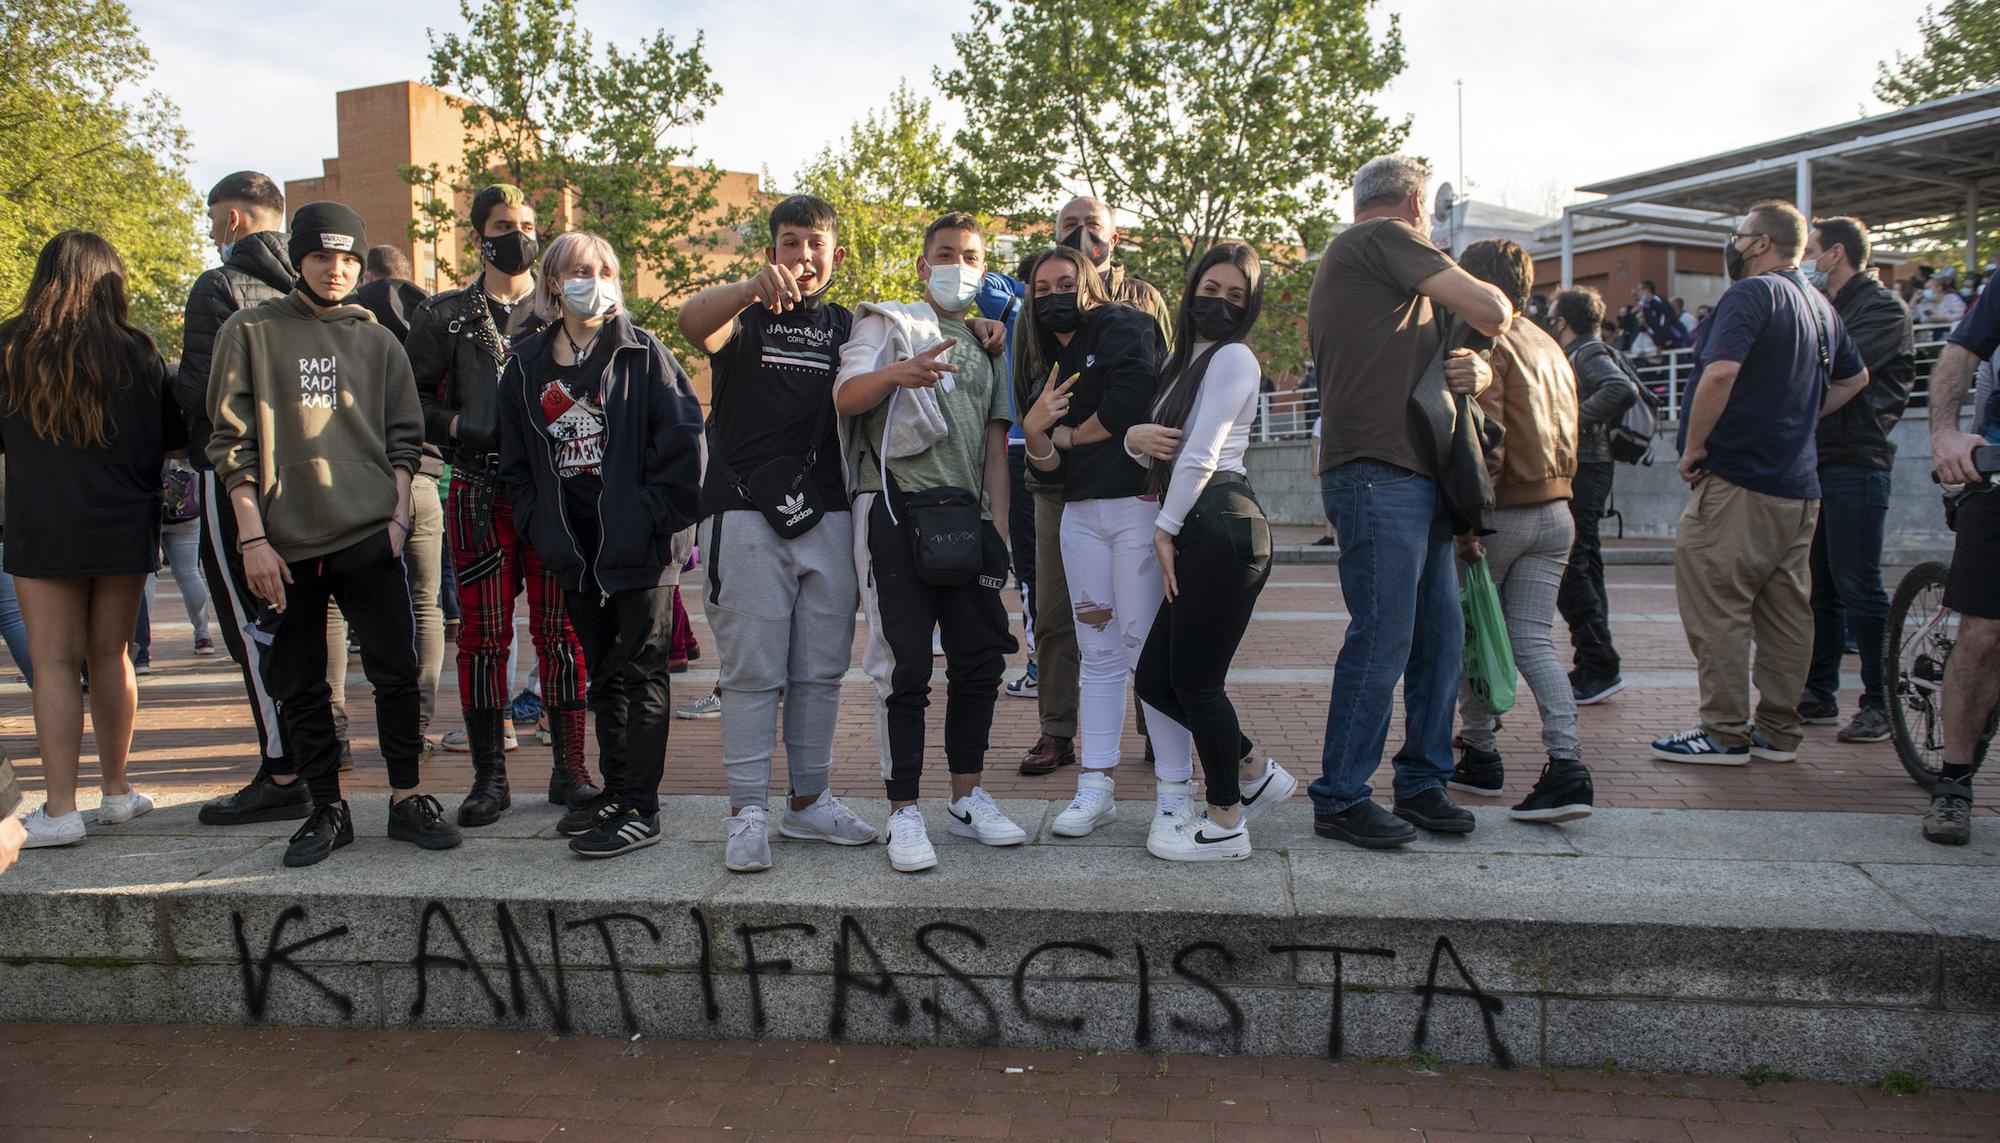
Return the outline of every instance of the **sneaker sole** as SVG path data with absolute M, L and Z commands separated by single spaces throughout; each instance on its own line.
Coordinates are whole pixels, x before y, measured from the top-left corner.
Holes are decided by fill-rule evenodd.
M 1217 846 L 1188 851 L 1172 851 L 1155 845 L 1149 837 L 1147 848 L 1150 855 L 1163 860 L 1191 863 L 1217 862 L 1246 860 L 1252 856 L 1252 852 L 1247 846 L 1240 851 L 1230 850 Z
M 904 873 L 912 873 L 926 871 L 934 868 L 939 863 L 934 852 L 929 858 L 912 861 L 901 861 L 892 856 L 889 863 L 894 871 Z
M 1061 837 L 1078 838 L 1087 836 L 1098 828 L 1117 819 L 1115 805 L 1098 815 L 1090 824 L 1079 830 L 1074 827 L 1064 827 L 1052 823 L 1050 828 L 1053 835 Z
M 1575 701 L 1578 706 L 1594 705 L 1602 702 L 1623 691 L 1626 687 L 1625 683 L 1619 681 L 1606 689 L 1588 697 L 1576 696 Z
M 990 840 L 982 836 L 974 827 L 960 824 L 954 819 L 947 831 L 950 835 L 975 840 L 992 847 L 1001 848 L 1023 845 L 1028 838 L 1023 830 L 1019 837 L 1006 840 Z
M 1527 810 L 1509 809 L 1509 815 L 1513 820 L 1554 824 L 1585 818 L 1593 813 L 1592 805 L 1579 803 L 1547 808 Z
M 700 720 L 719 719 L 721 713 L 717 712 L 713 713 L 691 714 L 676 712 L 675 716 L 677 719 L 693 721 Z
M 1937 835 L 1924 831 L 1923 836 L 1926 841 L 1935 844 L 1954 846 L 1962 846 L 1969 844 L 1969 833 L 1953 835 Z
M 819 841 L 842 846 L 857 846 L 873 844 L 879 839 L 879 835 L 871 833 L 868 837 L 861 839 L 849 839 L 837 837 L 804 827 L 795 827 L 782 820 L 778 832 L 781 837 L 797 840 Z
M 614 857 L 656 844 L 662 840 L 662 834 L 655 834 L 627 843 L 616 849 L 594 850 L 584 850 L 572 845 L 571 851 L 581 857 L 595 859 Z
M 462 835 L 446 841 L 416 838 L 400 834 L 396 831 L 392 830 L 387 833 L 388 840 L 400 841 L 430 851 L 441 851 L 459 847 L 463 841 Z
M 1750 751 L 1750 756 L 1756 759 L 1780 763 L 1789 763 L 1796 762 L 1799 754 L 1795 751 L 1781 751 L 1773 749 L 1752 747 Z
M 331 856 L 333 852 L 352 844 L 353 837 L 351 834 L 344 838 L 337 838 L 330 849 L 312 856 L 295 859 L 291 853 L 287 852 L 282 859 L 282 864 L 289 868 L 302 868 L 317 864 Z
M 1864 744 L 1888 741 L 1892 736 L 1888 731 L 1879 735 L 1862 737 L 1863 736 L 1852 736 L 1842 730 L 1837 736 L 1837 740 L 1844 743 Z
M 1709 754 L 1680 754 L 1653 747 L 1650 751 L 1652 757 L 1664 761 L 1700 765 L 1723 766 L 1743 766 L 1748 764 L 1749 754 L 1731 755 Z
M 1483 788 L 1456 781 L 1447 781 L 1448 789 L 1483 797 L 1497 797 L 1503 795 L 1504 787 Z
M 1801 721 L 1806 725 L 1813 726 L 1836 726 L 1840 724 L 1839 716 L 1832 717 L 1802 717 Z
M 243 813 L 213 813 L 205 807 L 198 814 L 198 822 L 205 825 L 224 826 L 298 820 L 303 820 L 311 815 L 311 802 L 302 801 L 296 804 L 281 805 Z
M 96 824 L 105 825 L 120 825 L 125 824 L 152 811 L 157 807 L 149 802 L 142 809 L 138 809 L 120 816 L 110 816 L 101 807 L 95 819 Z
M 1443 821 L 1422 817 L 1399 808 L 1391 810 L 1394 815 L 1418 828 L 1429 832 L 1454 835 L 1470 834 L 1476 830 L 1476 821 Z
M 1364 849 L 1381 850 L 1401 848 L 1416 840 L 1417 836 L 1414 827 L 1407 835 L 1362 837 L 1343 829 L 1323 825 L 1316 821 L 1313 829 L 1319 837 L 1342 842 Z
M 22 843 L 21 849 L 42 848 L 58 848 L 76 845 L 86 840 L 88 836 L 87 832 L 81 832 L 72 837 L 67 837 L 44 839 L 38 839 L 31 835 Z
M 1005 693 L 1012 697 L 1031 699 L 1038 699 L 1038 690 L 1018 690 L 1010 687 L 1005 689 Z
M 772 863 L 768 861 L 761 864 L 733 864 L 725 860 L 725 869 L 731 872 L 742 873 L 750 873 L 766 871 L 772 868 Z

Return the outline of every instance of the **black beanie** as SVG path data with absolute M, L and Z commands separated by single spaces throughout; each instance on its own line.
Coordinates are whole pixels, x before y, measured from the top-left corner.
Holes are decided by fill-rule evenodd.
M 293 266 L 303 269 L 304 259 L 311 253 L 321 251 L 350 254 L 358 260 L 364 260 L 368 249 L 365 227 L 359 215 L 343 204 L 329 201 L 320 201 L 302 205 L 293 217 L 288 242 L 288 250 Z

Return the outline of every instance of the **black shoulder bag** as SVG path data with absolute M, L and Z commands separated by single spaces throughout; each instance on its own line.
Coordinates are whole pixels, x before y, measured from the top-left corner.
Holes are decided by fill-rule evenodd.
M 743 499 L 760 511 L 778 537 L 789 540 L 811 531 L 825 515 L 825 506 L 812 477 L 817 457 L 817 450 L 833 403 L 829 394 L 815 419 L 808 450 L 803 458 L 787 456 L 775 458 L 759 466 L 745 477 L 739 477 L 718 448 L 715 455 L 720 473 Z
M 980 493 L 955 486 L 939 486 L 907 494 L 900 492 L 887 466 L 887 440 L 895 402 L 902 394 L 900 388 L 891 394 L 881 442 L 876 442 L 880 477 L 891 523 L 903 524 L 896 510 L 900 501 L 912 549 L 912 559 L 919 579 L 933 587 L 956 587 L 973 583 L 983 570 L 984 554 Z

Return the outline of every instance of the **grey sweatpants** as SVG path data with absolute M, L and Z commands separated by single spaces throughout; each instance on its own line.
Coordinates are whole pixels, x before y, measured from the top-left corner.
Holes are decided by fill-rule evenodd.
M 1564 499 L 1535 505 L 1497 509 L 1493 517 L 1497 532 L 1483 538 L 1489 569 L 1499 593 L 1514 659 L 1539 708 L 1542 742 L 1549 757 L 1580 760 L 1576 705 L 1571 685 L 1553 648 L 1552 633 L 1557 594 L 1574 537 L 1574 523 Z M 1499 720 L 1463 681 L 1460 692 L 1461 742 L 1478 750 L 1494 752 Z
M 852 552 L 851 512 L 831 511 L 810 532 L 789 541 L 777 536 L 759 511 L 732 509 L 703 521 L 701 539 L 706 583 L 703 609 L 717 649 L 722 710 L 723 759 L 732 808 L 768 805 L 781 691 L 783 696 L 783 731 L 792 794 L 808 798 L 827 789 L 842 680 L 851 660 L 858 596 Z

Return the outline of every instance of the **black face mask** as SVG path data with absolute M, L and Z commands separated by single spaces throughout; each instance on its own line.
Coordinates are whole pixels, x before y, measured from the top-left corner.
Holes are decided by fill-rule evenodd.
M 1087 227 L 1079 227 L 1063 239 L 1060 244 L 1078 250 L 1102 273 L 1109 265 L 1109 246 L 1100 233 Z
M 523 273 L 532 265 L 539 251 L 538 241 L 532 236 L 518 230 L 480 239 L 480 252 L 482 257 L 489 265 L 505 274 L 516 275 Z
M 330 307 L 349 303 L 354 295 L 352 291 L 347 295 L 338 299 L 328 299 L 317 294 L 304 277 L 300 277 L 297 282 L 297 288 L 301 291 L 316 305 L 323 307 Z
M 1211 342 L 1223 340 L 1236 332 L 1245 314 L 1245 308 L 1220 296 L 1212 295 L 1195 297 L 1191 303 L 1193 327 L 1198 337 Z
M 1054 334 L 1066 334 L 1075 332 L 1082 324 L 1082 316 L 1077 304 L 1077 294 L 1073 291 L 1065 293 L 1050 293 L 1035 300 L 1036 322 Z
M 1732 237 L 1727 243 L 1724 251 L 1726 275 L 1729 281 L 1737 281 L 1742 279 L 1747 256 L 1738 246 L 1738 238 Z

